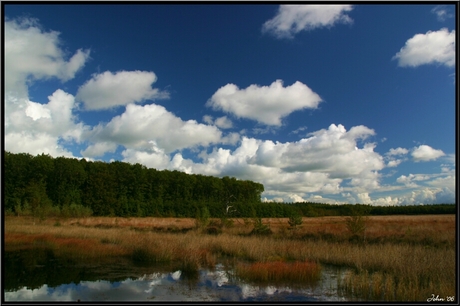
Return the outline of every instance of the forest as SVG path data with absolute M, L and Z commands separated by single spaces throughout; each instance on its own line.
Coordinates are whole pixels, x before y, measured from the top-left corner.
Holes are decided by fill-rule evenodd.
M 410 214 L 447 214 L 456 213 L 456 205 L 450 204 L 396 206 L 386 207 L 357 204 L 332 205 L 317 203 L 272 203 L 260 201 L 264 186 L 256 182 L 226 176 L 221 178 L 196 174 L 187 174 L 179 171 L 161 170 L 146 167 L 140 164 L 132 164 L 116 161 L 110 163 L 63 157 L 54 158 L 44 154 L 33 156 L 26 153 L 12 153 L 4 151 L 3 158 L 4 167 L 3 176 L 3 209 L 7 214 L 24 215 L 29 214 L 43 218 L 50 216 L 108 216 L 131 217 L 196 217 L 204 212 L 211 217 L 288 217 L 295 215 L 308 217 L 361 214 L 366 215 Z

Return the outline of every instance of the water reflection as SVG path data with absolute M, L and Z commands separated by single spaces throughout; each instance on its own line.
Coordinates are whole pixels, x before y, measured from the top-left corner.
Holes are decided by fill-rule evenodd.
M 78 300 L 85 301 L 345 301 L 346 299 L 338 295 L 337 288 L 338 269 L 324 266 L 321 280 L 313 287 L 268 285 L 264 286 L 241 282 L 232 274 L 232 270 L 222 264 L 218 264 L 214 270 L 200 270 L 198 275 L 191 277 L 178 270 L 168 272 L 159 267 L 144 267 L 141 273 L 136 277 L 121 277 L 120 264 L 111 267 L 104 266 L 92 268 L 92 274 L 86 274 L 87 279 L 75 280 L 57 285 L 52 285 L 48 282 L 39 286 L 32 287 L 25 284 L 18 287 L 5 286 L 4 296 L 6 301 L 74 301 Z M 110 279 L 101 275 L 102 270 L 106 274 L 118 276 Z M 67 271 L 74 269 L 66 266 Z M 136 270 L 137 274 L 142 270 Z M 98 275 L 98 279 L 93 278 Z M 55 268 L 60 265 L 54 265 Z

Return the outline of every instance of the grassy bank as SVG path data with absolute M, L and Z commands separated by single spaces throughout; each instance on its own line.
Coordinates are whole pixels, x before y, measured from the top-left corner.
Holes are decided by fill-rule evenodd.
M 233 226 L 223 228 L 220 235 L 209 235 L 195 228 L 195 219 L 155 218 L 116 218 L 50 219 L 39 223 L 24 217 L 5 217 L 5 250 L 41 247 L 51 248 L 57 255 L 97 261 L 120 256 L 127 257 L 138 263 L 161 262 L 174 262 L 183 270 L 193 271 L 201 267 L 213 267 L 222 255 L 245 261 L 265 264 L 265 270 L 290 271 L 290 265 L 281 263 L 311 262 L 321 264 L 330 264 L 352 268 L 354 272 L 347 275 L 341 285 L 344 292 L 357 297 L 401 301 L 424 301 L 433 294 L 455 296 L 455 215 L 426 215 L 422 216 L 384 216 L 368 217 L 364 238 L 354 239 L 347 231 L 345 219 L 341 217 L 304 218 L 300 229 L 290 230 L 287 219 L 263 219 L 264 224 L 268 225 L 273 234 L 265 236 L 250 235 L 253 226 L 246 220 L 233 220 Z M 276 274 L 258 275 L 262 268 L 256 265 L 240 268 L 241 276 L 258 278 Z

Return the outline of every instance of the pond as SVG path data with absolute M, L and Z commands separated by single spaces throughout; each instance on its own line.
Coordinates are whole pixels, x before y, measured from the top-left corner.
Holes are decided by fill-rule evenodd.
M 55 257 L 51 251 L 41 249 L 24 251 L 8 252 L 4 254 L 4 270 L 5 274 L 4 295 L 5 301 L 152 301 L 311 301 L 349 301 L 346 297 L 342 296 L 337 289 L 337 279 L 343 277 L 346 271 L 335 267 L 323 266 L 321 279 L 312 285 L 295 284 L 294 286 L 285 284 L 275 284 L 259 285 L 248 282 L 243 282 L 234 276 L 232 266 L 224 262 L 216 265 L 214 269 L 200 269 L 197 274 L 189 275 L 171 265 L 160 265 L 138 266 L 127 260 L 122 259 L 110 262 L 98 263 L 83 263 Z

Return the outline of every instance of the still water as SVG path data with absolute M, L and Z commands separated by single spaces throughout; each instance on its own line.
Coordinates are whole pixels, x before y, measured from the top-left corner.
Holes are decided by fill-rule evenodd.
M 55 258 L 52 253 L 42 250 L 33 250 L 25 252 L 6 253 L 5 260 L 5 278 L 4 295 L 5 301 L 162 301 L 313 301 L 348 301 L 337 291 L 337 280 L 342 277 L 345 273 L 337 268 L 324 266 L 321 279 L 312 286 L 274 284 L 260 285 L 247 282 L 243 282 L 234 276 L 231 266 L 223 263 L 219 264 L 212 270 L 206 269 L 200 270 L 198 274 L 188 275 L 172 266 L 137 266 L 127 261 L 118 260 L 111 263 L 98 264 L 80 263 Z

